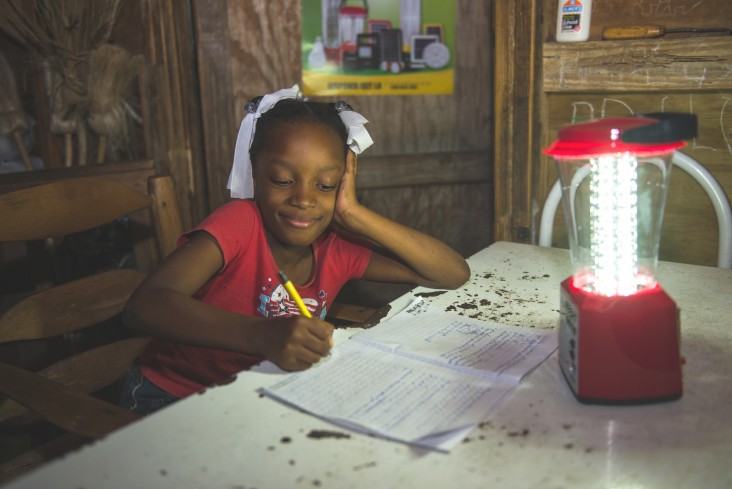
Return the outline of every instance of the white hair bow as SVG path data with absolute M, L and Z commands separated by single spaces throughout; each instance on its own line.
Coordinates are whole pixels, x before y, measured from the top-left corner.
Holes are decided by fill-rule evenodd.
M 233 166 L 227 185 L 231 193 L 231 197 L 243 199 L 253 197 L 254 191 L 252 165 L 249 152 L 255 133 L 257 119 L 282 99 L 293 99 L 301 97 L 298 85 L 294 85 L 293 87 L 265 95 L 256 107 L 251 103 L 247 104 L 246 113 L 241 123 L 235 147 Z M 348 132 L 347 144 L 354 153 L 359 154 L 374 143 L 364 126 L 368 121 L 359 113 L 344 109 L 347 105 L 338 103 L 336 108 Z

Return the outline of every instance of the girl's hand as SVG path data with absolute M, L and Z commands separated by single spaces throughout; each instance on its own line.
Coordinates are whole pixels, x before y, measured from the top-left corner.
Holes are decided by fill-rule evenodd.
M 357 163 L 356 155 L 349 148 L 346 158 L 346 167 L 338 189 L 334 215 L 334 222 L 345 229 L 349 229 L 347 224 L 348 214 L 360 205 L 357 198 L 356 191 L 356 185 Z
M 326 322 L 301 316 L 293 316 L 289 317 L 268 319 L 261 332 L 260 349 L 262 356 L 271 361 L 284 370 L 294 371 L 307 369 L 329 353 L 332 343 L 333 326 Z

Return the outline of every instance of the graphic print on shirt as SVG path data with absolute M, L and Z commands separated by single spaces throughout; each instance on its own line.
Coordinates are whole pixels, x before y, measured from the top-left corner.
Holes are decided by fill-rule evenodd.
M 264 317 L 269 317 L 290 316 L 300 314 L 296 302 L 289 295 L 283 285 L 276 281 L 274 286 L 270 278 L 270 286 L 261 288 L 262 292 L 259 297 L 259 306 L 257 310 Z M 307 297 L 302 298 L 303 302 L 312 315 L 321 319 L 325 319 L 326 309 L 325 300 L 328 294 L 322 290 L 318 294 L 318 299 Z M 319 308 L 321 309 L 320 314 L 316 314 Z

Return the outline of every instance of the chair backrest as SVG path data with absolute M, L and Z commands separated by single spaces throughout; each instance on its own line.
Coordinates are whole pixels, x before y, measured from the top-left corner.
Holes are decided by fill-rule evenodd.
M 149 212 L 161 257 L 173 250 L 182 227 L 171 178 L 166 176 L 157 176 L 149 178 L 147 194 L 124 184 L 99 177 L 67 179 L 0 194 L 0 241 L 56 240 L 70 234 L 98 227 L 134 213 Z M 146 275 L 135 269 L 115 268 L 61 284 L 57 284 L 28 296 L 0 314 L 0 344 L 19 341 L 40 341 L 65 335 L 83 334 L 83 330 L 102 323 L 113 324 L 133 291 Z M 70 356 L 48 366 L 38 373 L 47 378 L 81 392 L 90 393 L 112 384 L 123 376 L 148 339 L 128 335 L 110 336 L 111 342 Z M 20 393 L 17 398 L 6 389 L 13 389 L 9 379 L 1 379 L 0 393 L 18 400 L 20 404 L 0 399 L 0 422 L 27 411 L 21 404 L 71 432 L 80 424 L 74 413 L 64 406 L 55 406 L 46 398 L 44 407 L 34 405 L 34 393 Z M 3 370 L 3 376 L 12 374 L 11 370 Z
M 708 170 L 700 163 L 682 152 L 676 151 L 672 158 L 672 164 L 689 174 L 706 192 L 714 208 L 719 228 L 718 267 L 727 269 L 732 268 L 732 212 L 729 201 L 724 191 L 718 182 Z M 557 180 L 550 191 L 545 201 L 540 221 L 539 238 L 539 246 L 551 247 L 554 220 L 557 208 L 562 199 L 561 182 Z

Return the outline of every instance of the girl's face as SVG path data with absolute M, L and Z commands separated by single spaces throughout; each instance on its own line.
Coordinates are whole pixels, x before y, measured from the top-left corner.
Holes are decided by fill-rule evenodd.
M 332 220 L 338 187 L 345 168 L 345 157 L 342 143 L 335 131 L 323 125 L 303 123 L 292 123 L 272 128 L 263 147 L 259 152 L 253 165 L 255 195 L 272 247 L 272 237 L 280 246 L 308 246 L 324 232 Z

